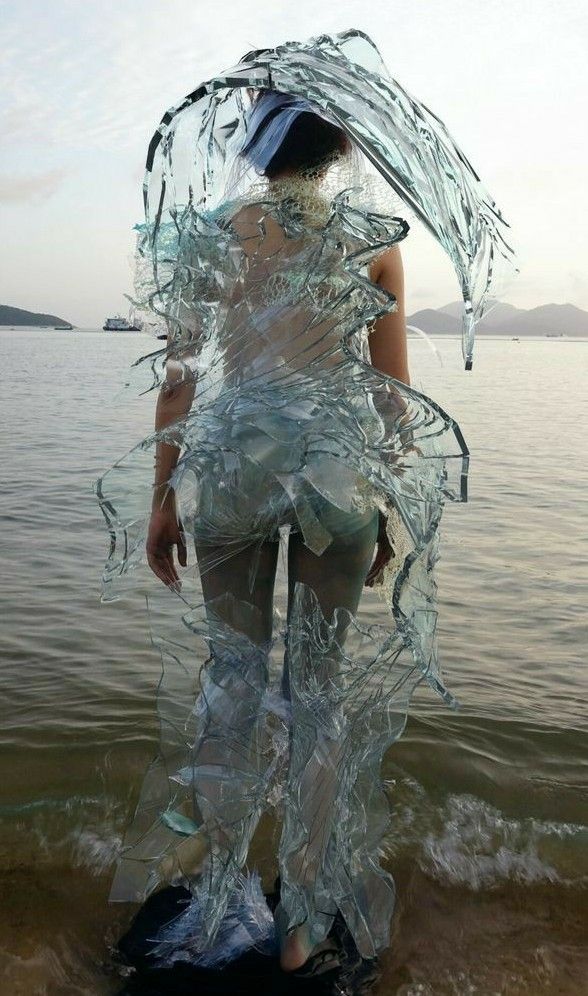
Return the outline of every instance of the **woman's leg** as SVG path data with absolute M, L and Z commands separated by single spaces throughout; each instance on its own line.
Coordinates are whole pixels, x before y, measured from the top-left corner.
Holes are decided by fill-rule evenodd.
M 225 547 L 195 540 L 206 611 L 211 655 L 201 671 L 201 691 L 196 705 L 197 729 L 191 760 L 194 809 L 199 813 L 211 853 L 206 878 L 201 887 L 206 938 L 212 938 L 223 917 L 230 894 L 245 861 L 252 836 L 263 806 L 265 769 L 260 708 L 268 677 L 268 653 L 272 634 L 273 594 L 279 543 L 275 542 L 256 542 L 227 558 Z
M 253 641 L 260 644 L 270 640 L 272 635 L 273 599 L 279 545 L 279 541 L 253 541 L 243 549 L 227 556 L 228 545 L 203 542 L 196 538 L 195 544 L 204 598 L 207 604 L 226 594 L 254 606 L 259 612 L 251 614 L 246 634 Z
M 320 556 L 312 554 L 297 533 L 290 536 L 288 561 L 289 577 L 288 639 L 296 642 L 286 654 L 284 692 L 292 700 L 293 718 L 290 771 L 285 796 L 284 830 L 280 850 L 281 875 L 292 904 L 307 922 L 289 934 L 282 950 L 282 966 L 291 970 L 303 965 L 315 943 L 321 939 L 308 930 L 308 922 L 317 927 L 320 935 L 326 935 L 336 911 L 319 880 L 332 830 L 333 806 L 336 798 L 345 739 L 340 733 L 340 715 L 343 699 L 340 661 L 350 614 L 356 614 L 368 570 L 372 562 L 378 527 L 377 510 L 349 515 L 331 507 L 328 524 L 334 540 Z M 294 601 L 303 595 L 296 587 L 299 582 L 311 589 L 316 600 L 304 593 L 304 608 L 300 601 L 293 616 Z M 294 665 L 288 674 L 290 662 Z
M 376 508 L 361 515 L 354 513 L 348 514 L 334 508 L 329 518 L 323 517 L 333 535 L 333 540 L 320 556 L 313 553 L 304 543 L 300 533 L 292 532 L 289 537 L 288 554 L 288 623 L 291 615 L 297 581 L 309 586 L 316 594 L 323 616 L 329 623 L 336 608 L 345 608 L 352 614 L 357 611 L 368 570 L 372 563 L 378 530 L 378 513 Z M 289 685 L 288 670 L 286 660 L 284 686 L 287 698 Z

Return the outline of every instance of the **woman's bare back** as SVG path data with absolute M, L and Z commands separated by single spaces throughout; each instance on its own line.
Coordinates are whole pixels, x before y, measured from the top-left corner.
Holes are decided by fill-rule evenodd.
M 350 278 L 343 268 L 344 258 L 340 248 L 324 237 L 324 228 L 304 226 L 300 233 L 288 233 L 271 204 L 257 202 L 241 206 L 229 221 L 240 242 L 244 256 L 239 277 L 233 289 L 225 325 L 221 333 L 225 350 L 225 383 L 242 382 L 250 376 L 285 376 L 296 371 L 337 366 L 343 358 L 339 328 L 341 320 L 340 310 L 331 306 L 350 284 Z

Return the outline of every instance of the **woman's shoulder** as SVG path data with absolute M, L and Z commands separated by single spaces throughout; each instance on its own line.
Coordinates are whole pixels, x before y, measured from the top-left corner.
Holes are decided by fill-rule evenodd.
M 327 221 L 332 212 L 332 198 L 320 190 L 315 182 L 296 176 L 287 176 L 268 182 L 253 183 L 242 196 L 226 203 L 222 208 L 223 217 L 230 217 L 231 221 L 246 225 L 257 224 L 261 218 L 268 219 L 268 223 L 287 224 L 292 218 L 310 228 L 319 226 Z
M 283 226 L 271 203 L 261 198 L 256 199 L 241 199 L 222 206 L 216 221 L 228 229 L 239 242 L 248 255 L 255 253 L 262 242 L 267 246 L 276 246 L 284 240 L 285 234 Z
M 224 201 L 216 207 L 205 212 L 207 218 L 224 227 L 232 227 L 240 233 L 243 228 L 248 228 L 257 223 L 264 213 L 261 203 L 257 201 L 246 200 L 242 198 L 237 198 Z

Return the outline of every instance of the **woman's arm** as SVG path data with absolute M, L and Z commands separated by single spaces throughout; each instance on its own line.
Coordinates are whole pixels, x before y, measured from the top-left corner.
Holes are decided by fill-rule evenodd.
M 377 259 L 370 268 L 370 279 L 393 294 L 397 302 L 397 310 L 386 314 L 375 321 L 368 340 L 372 365 L 386 374 L 409 385 L 410 379 L 408 365 L 406 324 L 404 294 L 404 274 L 401 254 L 399 246 L 394 246 Z
M 157 399 L 155 415 L 155 430 L 158 431 L 167 427 L 185 416 L 191 408 L 195 390 L 194 380 L 175 382 L 169 379 L 169 369 L 168 378 L 161 388 Z M 158 442 L 156 446 L 155 465 L 155 473 L 152 506 L 153 512 L 168 505 L 175 509 L 175 492 L 167 485 L 179 458 L 180 448 L 170 443 Z
M 386 374 L 408 385 L 410 381 L 408 365 L 406 324 L 404 297 L 404 273 L 399 246 L 394 246 L 375 261 L 370 268 L 370 279 L 395 295 L 398 310 L 386 314 L 375 321 L 368 340 L 372 365 Z M 375 557 L 366 578 L 366 585 L 372 587 L 376 579 L 392 556 L 393 550 L 388 538 L 386 527 L 386 517 L 380 511 L 378 536 Z
M 157 577 L 167 585 L 179 589 L 180 580 L 173 558 L 173 546 L 177 547 L 178 563 L 184 567 L 187 563 L 187 553 L 183 529 L 177 510 L 175 491 L 168 484 L 179 458 L 180 448 L 170 443 L 160 441 L 156 444 L 155 469 L 151 516 L 146 546 L 148 564 Z M 186 380 L 180 379 L 176 362 L 167 366 L 166 382 L 161 387 L 156 405 L 155 422 L 156 431 L 166 428 L 185 416 L 190 409 L 194 396 L 195 385 L 193 379 Z

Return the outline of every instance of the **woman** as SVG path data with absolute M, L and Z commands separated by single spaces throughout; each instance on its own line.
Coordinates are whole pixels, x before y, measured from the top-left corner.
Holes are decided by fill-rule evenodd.
M 200 88 L 168 114 L 150 147 L 148 173 L 160 180 L 157 215 L 143 226 L 142 256 L 150 266 L 139 274 L 138 300 L 165 324 L 169 345 L 146 364 L 160 386 L 154 434 L 137 449 L 155 448 L 156 468 L 151 514 L 120 516 L 114 489 L 98 488 L 114 539 L 106 585 L 141 560 L 144 538 L 149 567 L 181 610 L 180 624 L 166 636 L 153 625 L 166 664 L 160 764 L 148 776 L 113 889 L 113 899 L 138 899 L 166 881 L 182 881 L 194 895 L 192 908 L 159 944 L 162 958 L 180 949 L 201 965 L 222 934 L 260 815 L 274 804 L 283 823 L 278 852 L 280 896 L 275 914 L 284 971 L 297 971 L 321 955 L 337 918 L 344 922 L 362 958 L 374 958 L 388 943 L 395 884 L 378 860 L 388 812 L 378 771 L 384 751 L 402 733 L 412 690 L 424 677 L 449 704 L 456 704 L 439 677 L 435 646 L 436 604 L 434 574 L 440 517 L 445 499 L 464 500 L 467 451 L 458 427 L 434 402 L 409 387 L 402 263 L 398 244 L 409 230 L 405 220 L 375 211 L 363 152 L 440 240 L 461 274 L 465 302 L 464 351 L 470 367 L 473 323 L 484 311 L 485 297 L 472 291 L 499 248 L 509 258 L 496 221 L 502 220 L 464 157 L 435 118 L 388 77 L 374 45 L 362 32 L 352 31 L 246 55 L 236 69 Z M 287 541 L 288 590 L 279 696 L 273 677 L 279 641 L 275 626 L 274 588 L 280 543 Z M 381 581 L 391 615 L 389 626 L 366 625 L 357 613 L 363 588 Z M 182 114 L 187 111 L 187 134 L 200 136 L 186 176 L 178 174 Z M 178 567 L 194 569 L 195 589 L 187 590 Z M 383 126 L 388 113 L 397 115 L 393 142 Z M 193 535 L 197 561 L 188 565 L 186 535 Z M 413 145 L 427 125 L 436 142 Z M 457 484 L 450 482 L 450 462 L 458 464 Z M 194 650 L 185 643 L 185 632 L 201 643 Z M 114 468 L 129 471 L 126 457 Z

